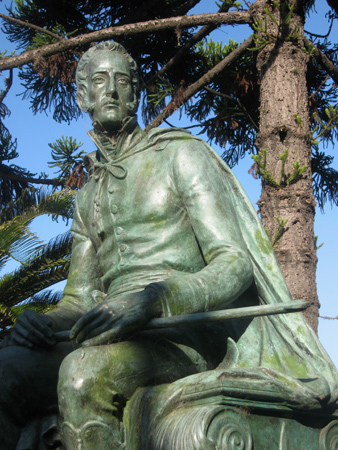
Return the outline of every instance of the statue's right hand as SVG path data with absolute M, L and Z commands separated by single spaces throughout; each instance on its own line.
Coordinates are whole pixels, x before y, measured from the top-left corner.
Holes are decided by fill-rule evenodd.
M 31 348 L 34 347 L 50 347 L 56 344 L 56 340 L 54 336 L 54 332 L 51 330 L 52 322 L 46 315 L 39 315 L 32 310 L 26 310 L 17 320 L 11 333 L 11 342 L 15 345 Z

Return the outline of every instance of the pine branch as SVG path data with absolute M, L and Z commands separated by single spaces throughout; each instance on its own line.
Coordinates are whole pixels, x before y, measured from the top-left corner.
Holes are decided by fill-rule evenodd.
M 141 16 L 143 11 L 154 11 L 158 4 L 158 0 L 143 0 L 142 3 L 142 12 L 140 11 L 140 7 L 136 8 L 132 11 L 132 10 L 122 19 L 120 19 L 118 23 L 121 25 L 134 23 L 138 22 Z M 180 16 L 185 15 L 202 0 L 188 0 L 190 1 L 183 2 L 179 8 L 175 10 L 176 14 Z
M 86 46 L 92 42 L 102 41 L 123 36 L 123 37 L 145 33 L 149 33 L 178 28 L 192 27 L 210 24 L 217 26 L 223 24 L 246 24 L 251 22 L 251 16 L 249 12 L 232 12 L 230 13 L 216 13 L 184 16 L 162 19 L 153 20 L 120 26 L 108 28 L 72 38 L 68 39 L 63 39 L 59 42 L 24 52 L 20 55 L 3 58 L 0 62 L 0 71 L 24 65 L 32 62 L 38 58 L 50 56 L 64 51 Z
M 310 45 L 313 50 L 314 50 L 313 53 L 312 53 L 317 60 L 323 67 L 328 73 L 336 84 L 338 85 L 338 70 L 337 68 L 322 51 L 315 46 L 311 41 L 306 38 L 304 38 L 304 42 L 310 49 Z
M 321 83 L 318 87 L 315 92 L 312 93 L 310 97 L 309 95 L 309 101 L 311 98 L 314 99 L 316 95 L 322 88 L 328 80 L 330 78 L 329 74 Z
M 191 38 L 184 46 L 180 48 L 174 56 L 159 70 L 157 74 L 153 75 L 147 82 L 145 85 L 150 86 L 156 78 L 161 76 L 168 71 L 180 61 L 181 61 L 184 56 L 188 51 L 191 48 L 199 42 L 205 37 L 218 27 L 217 25 L 210 24 L 202 27 L 198 32 L 194 34 Z M 221 11 L 217 12 L 220 13 Z
M 10 73 L 9 77 L 6 82 L 6 89 L 1 93 L 0 98 L 0 104 L 1 104 L 8 93 L 12 85 L 13 81 L 13 69 L 10 69 Z
M 64 187 L 66 186 L 66 180 L 51 179 L 35 178 L 22 176 L 4 172 L 0 170 L 0 178 L 3 178 L 23 183 L 30 183 L 55 186 Z
M 241 103 L 238 99 L 232 97 L 226 94 L 220 93 L 206 86 L 203 88 L 212 94 L 215 95 L 216 95 L 229 100 L 232 101 L 236 102 L 240 108 L 248 118 L 252 125 L 255 129 L 257 131 L 259 131 L 259 128 L 250 115 L 247 110 Z
M 336 15 L 338 15 L 338 6 L 336 0 L 327 0 L 327 2 L 331 8 L 335 11 Z
M 0 12 L 0 17 L 5 20 L 11 22 L 16 23 L 16 24 L 24 27 L 33 29 L 39 33 L 43 33 L 48 35 L 59 41 L 65 39 L 56 34 L 46 29 L 40 27 L 36 25 L 26 22 L 20 20 L 6 15 L 1 13 Z
M 184 92 L 181 98 L 181 106 L 185 103 L 202 88 L 208 84 L 221 73 L 224 69 L 235 61 L 253 42 L 252 36 L 245 41 L 218 64 L 204 75 L 199 80 L 188 87 Z M 145 128 L 146 132 L 155 127 L 157 127 L 175 111 L 170 104 Z
M 333 14 L 331 17 L 331 21 L 330 23 L 328 32 L 324 35 L 320 35 L 315 33 L 304 30 L 305 33 L 313 37 L 324 39 L 328 37 L 330 34 L 332 29 L 333 23 L 335 18 Z

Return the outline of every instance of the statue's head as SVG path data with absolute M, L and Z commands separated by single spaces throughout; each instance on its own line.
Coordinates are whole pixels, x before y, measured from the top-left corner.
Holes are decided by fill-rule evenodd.
M 135 115 L 138 107 L 140 93 L 137 66 L 134 60 L 126 51 L 123 46 L 113 41 L 99 43 L 99 44 L 91 48 L 84 54 L 79 62 L 76 74 L 77 92 L 77 98 L 80 109 L 85 112 L 88 112 L 94 123 L 98 122 L 108 131 L 114 132 L 120 130 L 125 119 Z

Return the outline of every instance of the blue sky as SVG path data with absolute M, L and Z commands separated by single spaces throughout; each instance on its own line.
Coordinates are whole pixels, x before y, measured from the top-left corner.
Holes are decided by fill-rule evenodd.
M 89 152 L 94 150 L 94 146 L 86 134 L 91 127 L 90 117 L 84 117 L 69 125 L 55 123 L 50 115 L 40 114 L 33 116 L 29 108 L 29 100 L 23 100 L 19 95 L 23 90 L 15 70 L 14 84 L 5 101 L 12 113 L 5 123 L 14 137 L 18 139 L 18 151 L 21 156 L 12 162 L 33 172 L 44 171 L 52 175 L 52 171 L 48 169 L 47 162 L 51 160 L 48 143 L 52 143 L 62 135 L 71 136 L 84 143 L 84 151 Z M 330 205 L 326 205 L 324 215 L 318 209 L 316 213 L 315 232 L 318 237 L 318 243 L 325 243 L 318 251 L 318 259 L 317 282 L 319 298 L 322 306 L 320 312 L 322 316 L 334 317 L 338 315 L 337 293 L 338 289 L 338 240 L 337 235 L 338 207 L 331 209 Z M 319 319 L 319 337 L 334 362 L 338 367 L 338 349 L 336 344 L 338 335 L 338 320 L 331 320 Z M 248 171 L 252 164 L 251 158 L 247 157 L 233 170 L 239 179 L 254 205 L 260 197 L 260 182 L 249 175 Z M 327 21 L 324 16 L 328 9 L 326 0 L 316 0 L 316 10 L 312 11 L 305 28 L 316 33 L 325 33 Z M 56 223 L 47 218 L 39 218 L 34 224 L 34 229 L 42 239 L 47 240 L 64 231 L 66 227 L 63 222 Z M 227 43 L 229 38 L 241 42 L 250 34 L 250 30 L 242 26 L 220 28 L 213 38 Z M 209 0 L 203 0 L 194 13 L 213 12 L 218 8 Z M 0 51 L 13 49 L 2 33 L 0 37 Z M 177 126 L 185 126 L 189 124 L 183 118 L 174 117 L 169 120 Z M 331 39 L 337 41 L 338 35 L 338 27 L 336 23 L 331 35 Z M 11 3 L 6 0 L 0 3 L 0 12 L 6 13 L 5 6 Z M 328 154 L 335 155 L 336 149 L 329 149 Z M 338 169 L 338 157 L 333 166 Z M 1 87 L 3 87 L 3 78 L 0 78 Z M 216 151 L 221 151 L 214 146 Z

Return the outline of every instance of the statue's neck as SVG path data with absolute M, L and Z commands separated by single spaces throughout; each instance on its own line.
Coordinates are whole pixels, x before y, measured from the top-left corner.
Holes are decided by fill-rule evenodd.
M 143 136 L 144 134 L 138 126 L 137 117 L 135 116 L 126 118 L 122 127 L 117 133 L 110 133 L 103 129 L 103 127 L 97 122 L 94 123 L 94 129 L 89 132 L 89 135 L 98 147 L 100 152 L 104 159 L 108 161 L 116 159 L 120 157 L 135 145 L 135 141 L 139 141 Z M 138 127 L 139 133 L 135 133 Z

